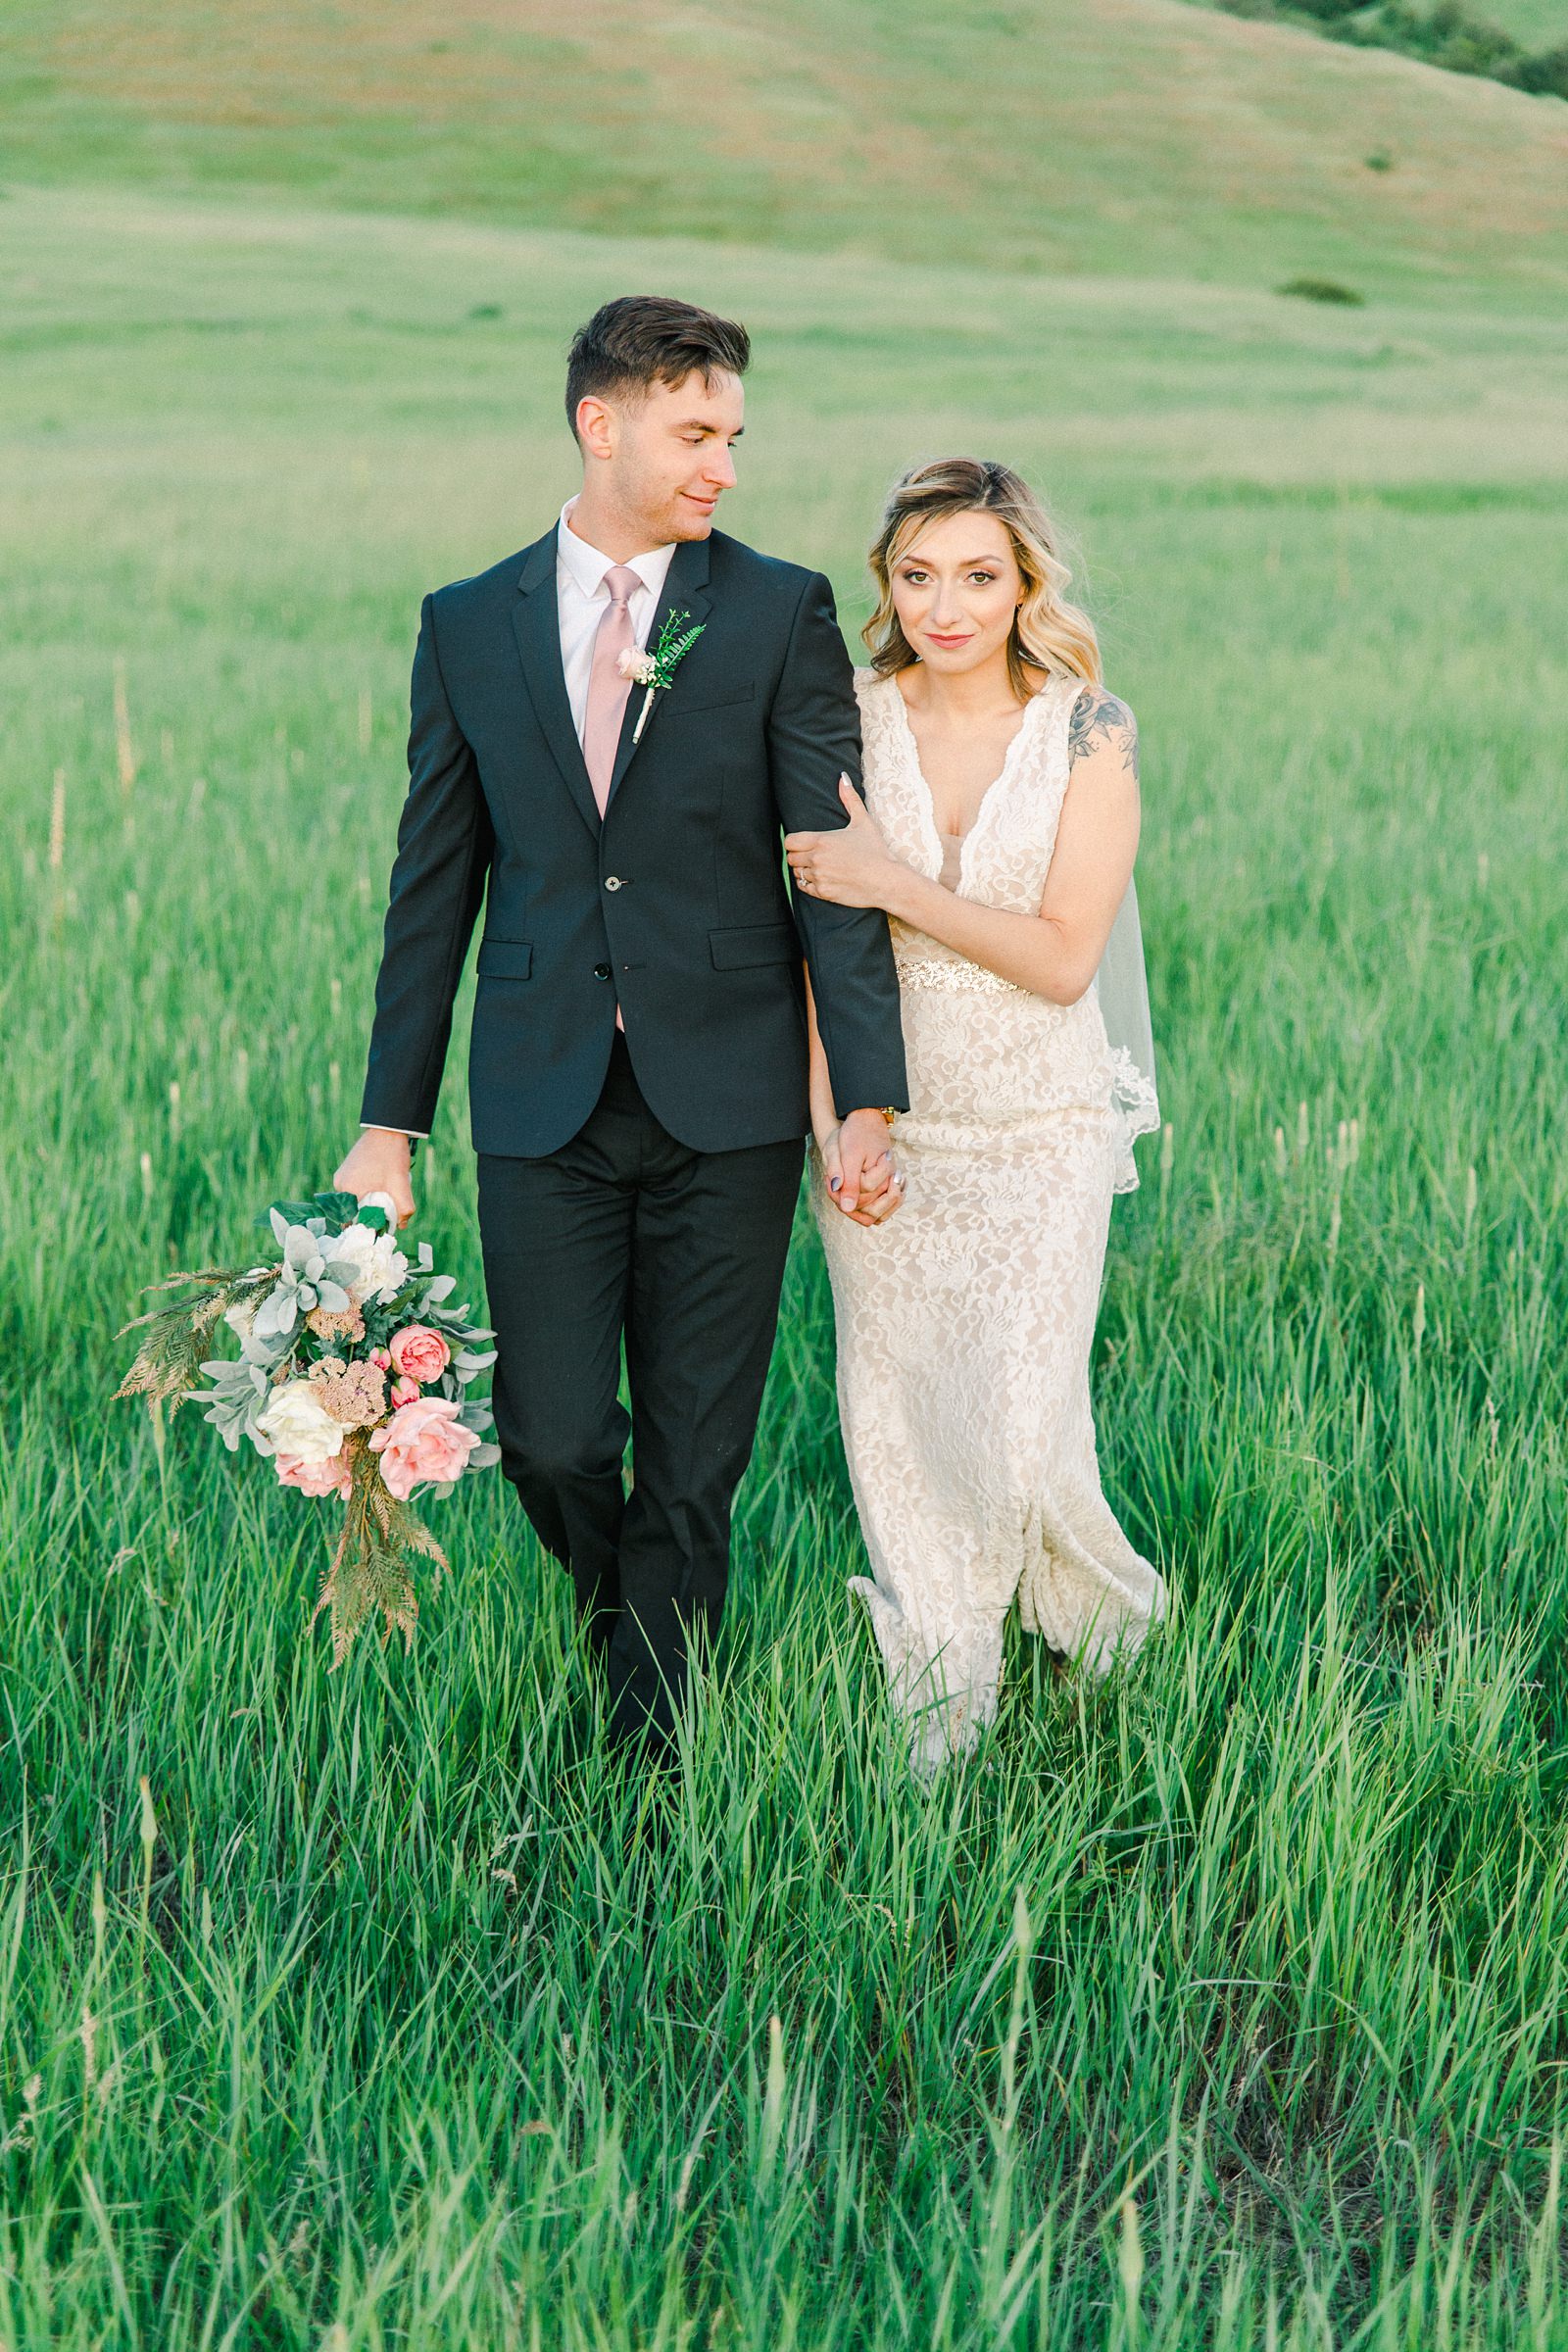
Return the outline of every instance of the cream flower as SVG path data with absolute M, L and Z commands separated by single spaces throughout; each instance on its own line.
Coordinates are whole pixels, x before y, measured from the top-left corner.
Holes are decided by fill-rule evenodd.
M 628 647 L 619 654 L 616 664 L 619 674 L 635 684 L 647 687 L 657 684 L 657 664 L 654 655 Z
M 344 1441 L 344 1428 L 325 1410 L 315 1384 L 295 1379 L 279 1386 L 263 1413 L 257 1419 L 256 1426 L 277 1451 L 292 1455 L 304 1463 L 317 1464 L 338 1455 Z
M 346 1287 L 354 1306 L 362 1306 L 368 1301 L 390 1299 L 401 1287 L 408 1274 L 409 1260 L 396 1247 L 391 1233 L 377 1234 L 368 1227 L 355 1223 L 333 1238 L 329 1246 L 334 1266 L 353 1268 Z

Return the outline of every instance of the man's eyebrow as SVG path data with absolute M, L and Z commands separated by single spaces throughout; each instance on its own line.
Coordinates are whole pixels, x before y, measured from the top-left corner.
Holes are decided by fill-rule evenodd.
M 722 429 L 705 418 L 694 416 L 682 421 L 675 429 L 683 431 L 697 430 L 709 433 L 715 433 Z M 745 429 L 744 425 L 736 428 L 729 437 L 733 440 L 743 437 Z

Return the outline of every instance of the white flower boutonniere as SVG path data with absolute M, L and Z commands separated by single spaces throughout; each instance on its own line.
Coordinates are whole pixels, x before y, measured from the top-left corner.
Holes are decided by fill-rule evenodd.
M 657 691 L 670 687 L 675 668 L 706 627 L 706 622 L 684 630 L 682 625 L 690 620 L 689 611 L 667 615 L 652 652 L 627 649 L 618 658 L 617 666 L 621 674 L 646 690 L 632 738 L 633 745 L 639 741 Z

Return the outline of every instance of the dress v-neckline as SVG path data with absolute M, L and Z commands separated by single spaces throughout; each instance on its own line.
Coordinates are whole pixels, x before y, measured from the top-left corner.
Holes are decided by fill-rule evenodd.
M 1033 707 L 1048 695 L 1054 678 L 1029 698 L 1017 727 L 1006 748 L 1001 768 L 982 793 L 971 823 L 961 835 L 944 837 L 936 822 L 934 799 L 920 760 L 918 746 L 906 702 L 895 674 L 885 681 L 895 702 L 906 752 L 918 786 L 917 803 L 927 850 L 935 852 L 935 865 L 929 878 L 940 880 L 944 859 L 942 844 L 945 837 L 958 843 L 958 864 L 952 895 L 960 896 L 964 888 L 969 846 L 983 825 L 988 809 L 1000 797 L 1002 788 L 1008 779 L 1030 722 Z

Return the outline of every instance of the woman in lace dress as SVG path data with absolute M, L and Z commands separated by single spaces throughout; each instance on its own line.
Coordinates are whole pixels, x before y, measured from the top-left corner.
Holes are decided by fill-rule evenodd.
M 786 839 L 797 887 L 831 903 L 887 910 L 899 967 L 911 1105 L 893 1127 L 900 1180 L 870 1208 L 837 1205 L 836 1111 L 812 1017 L 812 1196 L 834 1291 L 842 1433 L 873 1577 L 850 1580 L 865 1600 L 917 1769 L 968 1746 L 996 1714 L 1004 1619 L 1015 1594 L 1023 1626 L 1102 1673 L 1118 1650 L 1130 1656 L 1166 1604 L 1161 1576 L 1130 1544 L 1101 1492 L 1088 1375 L 1112 1194 L 1136 1184 L 1131 1138 L 1157 1123 L 1151 1052 L 1112 1051 L 1096 982 L 1114 928 L 1143 967 L 1131 880 L 1139 824 L 1135 722 L 1124 705 L 1102 690 L 1093 627 L 1060 594 L 1066 578 L 1038 501 L 1008 468 L 961 459 L 917 467 L 895 488 L 871 559 L 881 603 L 865 633 L 873 663 L 857 674 L 864 739 L 864 804 L 845 782 L 846 826 Z

